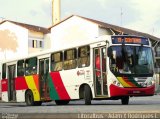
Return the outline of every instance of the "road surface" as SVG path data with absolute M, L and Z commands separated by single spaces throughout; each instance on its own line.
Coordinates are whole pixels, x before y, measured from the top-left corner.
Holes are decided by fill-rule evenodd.
M 76 101 L 72 101 L 67 105 L 62 105 L 60 106 L 55 104 L 55 102 L 42 103 L 42 106 L 28 106 L 27 107 L 25 103 L 7 103 L 1 102 L 0 105 L 0 114 L 1 112 L 0 118 L 9 117 L 19 118 L 25 116 L 23 117 L 30 118 L 55 118 L 62 118 L 87 118 L 91 117 L 104 118 L 113 118 L 111 117 L 117 118 L 132 118 L 130 117 L 137 118 L 133 116 L 141 117 L 140 118 L 145 115 L 145 118 L 160 118 L 160 95 L 154 95 L 156 96 L 146 97 L 134 97 L 130 98 L 130 100 L 129 105 L 121 105 L 121 101 L 119 100 L 108 100 L 96 101 L 92 101 L 92 105 L 84 105 L 84 101 L 82 100 Z M 129 114 L 131 115 L 129 117 L 128 113 Z M 126 116 L 127 113 L 127 117 Z

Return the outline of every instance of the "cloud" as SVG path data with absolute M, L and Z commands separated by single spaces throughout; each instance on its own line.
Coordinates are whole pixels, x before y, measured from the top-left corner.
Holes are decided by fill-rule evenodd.
M 154 32 L 153 35 L 157 35 L 160 34 L 160 31 L 158 31 L 160 27 L 160 0 L 61 0 L 61 19 L 65 18 L 72 14 L 76 14 L 82 16 L 94 19 L 108 23 L 120 26 L 125 27 L 139 31 L 150 33 L 152 34 L 154 28 Z M 0 17 L 3 17 L 7 19 L 26 23 L 42 26 L 47 27 L 51 26 L 51 11 L 52 13 L 51 4 L 52 0 L 0 0 L 0 6 L 1 8 L 0 13 Z
M 159 19 L 160 13 L 159 14 L 160 8 L 160 1 L 158 0 L 154 0 L 154 3 L 153 0 L 133 0 L 134 5 L 134 9 L 137 9 L 138 12 L 136 16 L 138 19 L 135 21 L 130 22 L 132 23 L 126 24 L 126 28 L 127 27 L 137 30 L 148 33 L 152 35 L 160 36 L 159 34 L 160 34 L 158 30 L 157 32 L 158 27 L 160 27 L 160 23 L 158 25 L 158 21 L 160 22 L 160 17 Z
M 51 24 L 49 15 L 52 16 L 49 13 L 49 12 L 52 13 L 48 10 L 52 7 L 49 8 L 49 2 L 52 2 L 49 0 L 11 0 L 4 0 L 6 1 L 1 0 L 0 3 L 1 10 L 0 13 L 0 17 L 4 17 L 6 19 L 21 22 L 27 23 L 31 24 L 36 25 L 47 27 L 49 27 Z
M 128 23 L 132 21 L 137 19 L 137 17 L 135 17 L 136 10 L 132 6 L 132 1 L 120 0 L 115 1 L 111 0 L 95 0 L 93 3 L 93 0 L 87 0 L 84 2 L 81 1 L 83 0 L 63 0 L 61 1 L 62 5 L 62 17 L 65 16 L 67 16 L 71 14 L 76 14 L 81 15 L 85 17 L 88 17 L 99 20 L 109 23 L 117 25 L 121 25 L 121 9 L 122 9 L 124 21 L 124 23 Z M 130 12 L 132 15 L 129 14 Z M 127 16 L 129 15 L 129 17 Z

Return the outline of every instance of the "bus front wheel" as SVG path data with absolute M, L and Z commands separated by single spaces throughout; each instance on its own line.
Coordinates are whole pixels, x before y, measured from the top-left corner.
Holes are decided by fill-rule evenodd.
M 85 85 L 84 90 L 84 100 L 86 105 L 91 105 L 92 96 L 90 87 L 87 85 Z
M 122 105 L 128 105 L 129 103 L 129 96 L 125 96 L 127 97 L 122 97 L 121 100 Z

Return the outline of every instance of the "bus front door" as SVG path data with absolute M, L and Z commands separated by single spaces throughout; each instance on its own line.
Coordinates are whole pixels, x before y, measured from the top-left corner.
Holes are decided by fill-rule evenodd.
M 49 66 L 49 59 L 47 58 L 43 59 L 40 59 L 39 62 L 39 84 L 40 82 L 39 88 L 41 100 L 49 100 L 50 99 L 49 96 L 49 88 L 48 83 L 49 85 L 48 80 Z
M 16 101 L 16 96 L 15 83 L 15 77 L 16 65 L 9 65 L 8 68 L 8 101 Z
M 107 88 L 107 84 L 106 69 L 106 47 L 97 47 L 96 49 L 95 47 L 93 51 L 94 53 L 93 57 L 94 56 L 93 60 L 94 58 L 94 74 L 96 75 L 94 75 L 95 95 L 98 96 L 107 96 L 108 94 Z

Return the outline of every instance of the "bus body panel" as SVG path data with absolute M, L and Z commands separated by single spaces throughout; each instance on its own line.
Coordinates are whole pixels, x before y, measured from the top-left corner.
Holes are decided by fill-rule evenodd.
M 38 75 L 34 75 L 30 76 L 23 76 L 15 78 L 15 82 L 16 96 L 16 101 L 19 102 L 19 101 L 21 102 L 25 101 L 25 93 L 27 89 L 30 89 L 32 92 L 34 97 L 34 101 L 40 101 L 39 87 L 38 80 Z M 9 100 L 5 97 L 8 97 L 8 86 L 7 79 L 3 79 L 2 82 L 2 99 L 3 101 L 7 101 Z
M 59 72 L 51 72 L 50 75 L 52 80 L 52 84 L 54 88 L 55 89 L 51 89 L 56 91 L 53 93 L 57 93 L 57 94 L 56 98 L 55 96 L 51 99 L 56 100 L 70 100 L 70 97 L 67 91 L 66 92 L 66 87 L 65 87 L 63 82 L 66 78 L 67 80 L 67 76 L 65 79 L 64 78 L 62 82 L 62 78 Z M 53 95 L 55 94 L 50 94 Z
M 90 68 L 82 68 L 80 69 L 72 69 L 67 71 L 51 72 L 50 75 L 51 79 L 51 83 L 50 84 L 52 83 L 53 86 L 50 86 L 52 94 L 49 96 L 53 97 L 50 99 L 57 100 L 66 100 L 75 99 L 79 99 L 79 89 L 82 84 L 86 84 L 90 85 L 92 81 L 92 85 L 93 84 L 92 79 Z
M 2 92 L 2 101 L 8 102 L 8 93 L 9 92 L 6 91 Z
M 8 83 L 7 79 L 3 79 L 2 78 L 1 83 L 2 91 L 1 89 L 2 92 L 2 100 L 8 102 Z
M 25 102 L 25 94 L 26 90 L 25 89 L 23 90 L 16 90 L 16 101 L 19 102 Z
M 25 79 L 27 83 L 29 89 L 31 89 L 34 96 L 34 101 L 40 101 L 39 87 L 39 85 L 38 81 L 39 83 L 38 79 L 38 75 L 33 75 L 31 76 L 26 76 Z

